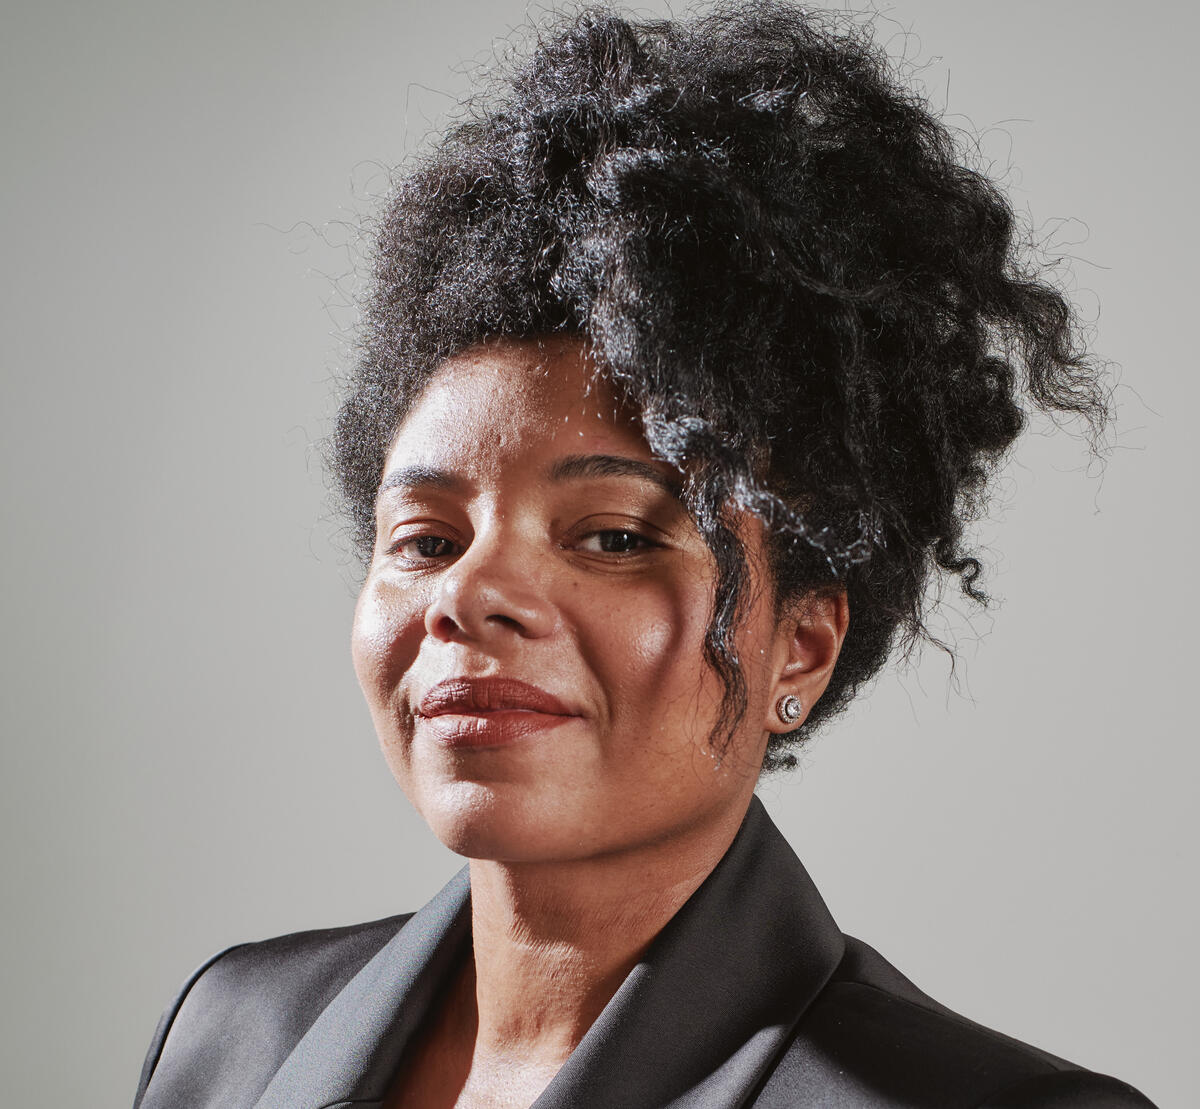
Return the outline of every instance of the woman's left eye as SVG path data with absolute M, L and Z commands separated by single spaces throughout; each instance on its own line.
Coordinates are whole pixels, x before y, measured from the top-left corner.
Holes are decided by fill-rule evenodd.
M 584 536 L 576 545 L 578 549 L 595 553 L 614 554 L 630 554 L 656 545 L 639 533 L 622 529 L 609 529 L 593 532 Z

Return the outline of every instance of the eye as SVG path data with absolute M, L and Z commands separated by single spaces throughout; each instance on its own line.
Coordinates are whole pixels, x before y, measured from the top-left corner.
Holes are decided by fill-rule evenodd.
M 404 557 L 407 561 L 416 563 L 447 558 L 457 553 L 458 545 L 453 541 L 443 536 L 433 535 L 400 536 L 388 549 L 388 553 Z
M 643 535 L 627 529 L 606 529 L 590 533 L 582 537 L 577 544 L 577 549 L 593 553 L 614 554 L 631 554 L 657 545 Z

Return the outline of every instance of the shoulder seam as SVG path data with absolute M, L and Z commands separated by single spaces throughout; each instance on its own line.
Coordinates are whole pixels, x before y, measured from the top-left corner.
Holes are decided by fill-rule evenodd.
M 935 1002 L 936 1008 L 929 1007 L 875 985 L 855 979 L 843 979 L 845 984 L 858 986 L 938 1018 L 949 1020 L 961 1027 L 981 1034 L 991 1040 L 1033 1052 L 1054 1072 L 1079 1071 L 1090 1074 L 1086 1069 L 1054 1056 L 1040 1048 L 973 1021 Z
M 1074 1065 L 1059 1069 L 1055 1074 L 1068 1075 L 1078 1075 L 1083 1079 L 1102 1084 L 1104 1088 L 1100 1092 L 1132 1095 L 1136 1100 L 1122 1100 L 1121 1104 L 1131 1108 L 1136 1105 L 1154 1109 L 1153 1104 L 1139 1091 L 1113 1076 L 1090 1070 L 1084 1067 Z M 1030 1076 L 1024 1079 L 1011 1083 L 991 1092 L 973 1109 L 986 1109 L 999 1098 L 1005 1098 L 1015 1093 L 1019 1095 L 1023 1087 L 1032 1086 L 1039 1081 L 1039 1076 Z M 1097 1091 L 1093 1090 L 1089 1094 L 1093 1094 Z
M 1026 1086 L 1032 1081 L 1036 1080 L 1037 1076 L 1027 1077 L 1023 1078 L 1007 1084 L 989 1093 L 976 1105 L 975 1109 L 984 1109 L 997 1098 L 1002 1098 L 1013 1092 L 1019 1092 L 1022 1086 Z M 1063 1073 L 1069 1073 L 1069 1071 L 1059 1071 Z
M 154 1039 L 146 1056 L 133 1106 L 136 1109 L 141 1105 L 160 1058 L 172 1026 L 184 1002 L 199 978 L 217 962 L 231 952 L 250 945 L 246 943 L 238 943 L 220 950 L 201 963 L 184 982 L 172 1002 L 164 1012 Z

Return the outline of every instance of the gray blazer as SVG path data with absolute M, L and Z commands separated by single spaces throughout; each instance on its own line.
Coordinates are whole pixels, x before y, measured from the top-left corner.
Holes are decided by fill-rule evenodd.
M 726 856 L 650 947 L 537 1102 L 534 1109 L 779 1109 L 797 1106 L 1016 1109 L 1135 1109 L 1152 1103 L 1117 1079 L 1095 1074 L 966 1020 L 925 996 L 870 947 L 841 933 L 794 853 L 756 798 Z M 380 1104 L 410 1039 L 470 945 L 469 884 L 465 868 L 419 913 L 340 929 L 301 933 L 232 948 L 211 959 L 194 974 L 162 1016 L 144 1065 L 134 1109 L 369 1109 Z

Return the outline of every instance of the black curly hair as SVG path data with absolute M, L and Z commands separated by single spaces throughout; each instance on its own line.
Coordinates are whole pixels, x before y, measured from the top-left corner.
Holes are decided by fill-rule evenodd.
M 641 417 L 650 449 L 686 474 L 686 503 L 716 560 L 718 577 L 705 654 L 727 688 L 714 743 L 732 734 L 746 701 L 733 635 L 749 589 L 745 552 L 733 528 L 733 507 L 750 510 L 765 520 L 777 605 L 823 590 L 846 589 L 851 612 L 849 631 L 829 688 L 798 731 L 772 739 L 766 767 L 794 764 L 790 746 L 844 706 L 897 645 L 924 636 L 924 596 L 932 574 L 958 575 L 964 592 L 982 603 L 979 561 L 963 548 L 964 526 L 980 513 L 991 473 L 1023 427 L 1027 406 L 1080 415 L 1098 432 L 1106 416 L 1105 396 L 1068 301 L 1025 256 L 1021 231 L 1002 192 L 964 157 L 950 132 L 900 77 L 864 23 L 774 0 L 720 4 L 691 20 L 635 22 L 597 6 L 542 27 L 533 52 L 494 75 L 495 86 L 471 101 L 463 118 L 399 180 L 377 224 L 359 364 L 353 370 L 332 440 L 331 459 L 358 546 L 368 559 L 374 542 L 374 499 L 388 446 L 400 421 L 442 360 L 494 336 L 578 335 Z

